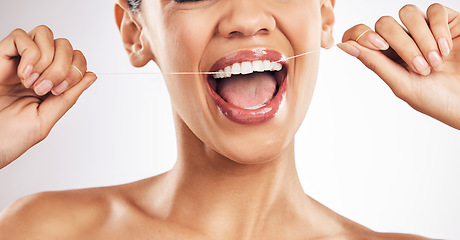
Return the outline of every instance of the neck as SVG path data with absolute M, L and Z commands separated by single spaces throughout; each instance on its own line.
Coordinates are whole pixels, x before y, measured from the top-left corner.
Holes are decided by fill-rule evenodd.
M 276 158 L 262 164 L 248 165 L 237 163 L 210 149 L 193 134 L 182 121 L 176 124 L 178 143 L 178 160 L 174 168 L 164 178 L 169 183 L 162 193 L 171 196 L 163 199 L 170 204 L 164 216 L 174 221 L 187 222 L 193 228 L 212 230 L 217 234 L 227 233 L 235 239 L 247 239 L 266 231 L 269 224 L 275 226 L 291 221 L 297 221 L 302 218 L 307 209 L 312 207 L 313 201 L 305 195 L 300 184 L 295 166 L 293 142 Z

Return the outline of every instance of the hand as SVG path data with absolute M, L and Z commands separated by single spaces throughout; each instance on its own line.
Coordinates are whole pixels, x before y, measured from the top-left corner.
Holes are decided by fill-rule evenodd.
M 415 109 L 460 130 L 460 13 L 439 4 L 433 4 L 428 9 L 426 15 L 414 5 L 407 5 L 400 10 L 400 18 L 407 31 L 392 17 L 381 17 L 375 25 L 375 31 L 364 25 L 358 25 L 348 30 L 343 37 L 343 43 L 338 45 L 344 51 L 356 57 L 365 65 L 381 77 L 392 90 L 396 96 L 405 101 Z
M 74 50 L 67 39 L 55 39 L 51 30 L 44 26 L 40 26 L 27 33 L 20 29 L 15 30 L 0 42 L 0 169 L 7 165 L 24 153 L 28 149 L 44 139 L 49 133 L 55 124 L 76 101 L 83 91 L 89 87 L 97 78 L 93 73 L 87 72 L 86 60 L 83 54 L 79 51 Z

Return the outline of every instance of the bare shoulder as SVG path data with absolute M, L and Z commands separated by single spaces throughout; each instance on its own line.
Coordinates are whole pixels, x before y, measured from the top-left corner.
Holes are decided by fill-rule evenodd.
M 81 233 L 99 226 L 109 219 L 112 198 L 110 196 L 112 190 L 104 188 L 56 192 L 48 192 L 31 195 L 18 200 L 0 214 L 0 239 L 5 240 L 16 239 L 14 240 L 31 239 L 77 239 Z
M 111 235 L 120 230 L 120 226 L 125 225 L 125 221 L 133 218 L 127 218 L 142 211 L 137 206 L 136 202 L 145 191 L 146 186 L 156 181 L 156 177 L 150 178 L 127 184 L 107 187 L 83 189 L 77 190 L 39 193 L 25 197 L 16 201 L 9 207 L 0 213 L 0 240 L 11 240 L 34 239 L 38 240 L 47 239 L 100 239 L 100 236 Z
M 375 238 L 371 238 L 371 239 L 382 240 L 422 240 L 434 240 L 432 239 L 420 236 L 408 234 L 394 233 L 376 233 Z
M 383 233 L 371 231 L 367 231 L 361 232 L 354 232 L 335 237 L 329 238 L 326 240 L 432 240 L 432 239 L 420 236 L 408 234 L 394 233 Z
M 339 223 L 334 232 L 332 232 L 327 229 L 325 234 L 315 239 L 316 240 L 431 240 L 430 238 L 409 234 L 395 233 L 391 233 L 377 232 L 367 227 L 342 216 L 334 212 L 327 208 L 322 204 L 318 203 L 329 212 L 330 216 L 332 216 L 335 221 Z

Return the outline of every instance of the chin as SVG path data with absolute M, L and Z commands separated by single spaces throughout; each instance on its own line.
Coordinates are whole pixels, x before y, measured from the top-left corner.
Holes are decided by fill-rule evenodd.
M 209 141 L 211 147 L 218 153 L 235 162 L 242 164 L 263 164 L 281 158 L 287 154 L 294 141 L 295 131 L 297 128 L 295 123 L 286 121 L 277 121 L 273 119 L 271 122 L 263 125 L 253 126 L 248 126 L 245 128 L 233 128 L 233 131 L 226 131 L 223 135 L 219 135 L 223 137 Z
M 247 165 L 253 165 L 264 164 L 270 162 L 275 161 L 281 157 L 286 150 L 279 145 L 272 146 L 268 145 L 259 144 L 254 146 L 240 146 L 236 148 L 233 148 L 231 152 L 223 153 L 227 158 L 237 163 Z

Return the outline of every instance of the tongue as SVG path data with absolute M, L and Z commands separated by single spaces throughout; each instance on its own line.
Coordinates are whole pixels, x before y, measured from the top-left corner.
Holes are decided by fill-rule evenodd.
M 260 73 L 256 73 L 245 75 L 237 75 L 230 78 L 221 79 L 217 81 L 217 87 L 216 92 L 225 100 L 229 103 L 241 108 L 245 108 L 247 109 L 260 107 L 268 103 L 272 99 L 276 89 L 276 81 L 273 75 L 269 73 L 262 72 Z

